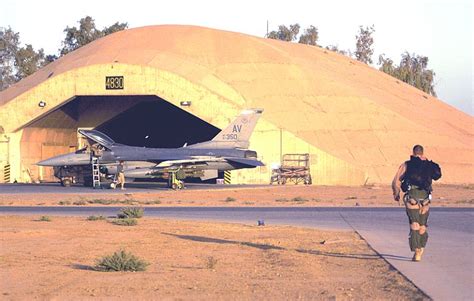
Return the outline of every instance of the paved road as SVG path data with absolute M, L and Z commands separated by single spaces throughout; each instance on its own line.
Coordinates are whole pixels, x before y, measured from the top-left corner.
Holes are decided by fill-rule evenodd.
M 267 224 L 283 224 L 331 229 L 356 230 L 388 261 L 410 279 L 421 289 L 435 300 L 474 300 L 474 261 L 472 257 L 474 232 L 474 209 L 452 208 L 432 208 L 429 225 L 429 243 L 422 262 L 418 263 L 411 262 L 412 253 L 408 250 L 408 223 L 404 210 L 400 208 L 246 208 L 210 208 L 190 207 L 158 208 L 146 208 L 145 215 L 154 217 L 202 220 L 212 220 L 251 223 L 255 223 L 259 219 L 264 219 Z M 119 211 L 120 207 L 0 207 L 0 214 L 6 215 L 17 214 L 66 215 L 85 216 L 94 214 L 113 215 Z
M 90 187 L 85 187 L 82 185 L 74 185 L 70 187 L 63 187 L 58 183 L 25 184 L 20 183 L 14 184 L 0 184 L 0 194 L 19 194 L 56 193 L 79 194 L 123 194 L 124 192 L 129 193 L 153 193 L 157 191 L 163 191 L 170 190 L 165 183 L 145 183 L 127 183 L 125 192 L 119 189 L 94 189 Z M 220 189 L 246 188 L 261 187 L 270 186 L 268 185 L 242 185 L 234 184 L 230 185 L 228 184 L 224 185 L 208 184 L 186 183 L 186 190 Z

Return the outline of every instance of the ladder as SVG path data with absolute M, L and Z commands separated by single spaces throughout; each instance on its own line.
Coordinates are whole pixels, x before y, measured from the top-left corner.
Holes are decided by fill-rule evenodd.
M 99 188 L 101 188 L 100 177 L 100 171 L 99 158 L 94 156 L 93 155 L 91 159 L 92 165 L 92 171 L 93 187 L 94 189 Z

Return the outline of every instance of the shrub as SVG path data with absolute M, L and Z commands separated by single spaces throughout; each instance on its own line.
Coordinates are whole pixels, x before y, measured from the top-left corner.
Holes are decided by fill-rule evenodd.
M 274 201 L 279 202 L 288 202 L 288 199 L 284 198 L 280 198 L 282 199 L 277 199 Z
M 133 199 L 120 200 L 114 199 L 93 199 L 86 201 L 90 204 L 100 204 L 104 205 L 121 204 L 131 205 L 138 202 L 139 201 L 137 201 Z
M 235 202 L 236 200 L 237 199 L 230 197 L 228 197 L 223 201 L 228 202 Z
M 161 201 L 159 200 L 156 200 L 152 201 L 147 201 L 143 204 L 149 205 L 152 204 L 161 204 Z
M 95 269 L 99 271 L 145 271 L 145 269 L 150 264 L 130 253 L 123 250 L 120 250 L 109 256 L 105 256 L 97 261 Z
M 210 269 L 214 269 L 217 263 L 217 259 L 216 259 L 212 256 L 210 256 L 206 258 L 206 268 Z
M 37 220 L 39 221 L 46 222 L 50 222 L 51 220 L 52 219 L 48 216 L 42 216 Z
M 137 203 L 139 201 L 137 201 L 133 199 L 127 199 L 123 201 L 119 201 L 120 203 L 130 205 Z
M 144 213 L 144 209 L 139 207 L 128 207 L 126 208 L 122 208 L 119 214 L 116 215 L 120 218 L 139 218 L 143 217 Z
M 88 203 L 93 204 L 101 204 L 105 205 L 116 204 L 120 202 L 117 200 L 100 199 L 94 199 L 92 200 L 88 200 Z
M 120 218 L 112 221 L 113 224 L 123 226 L 133 226 L 137 225 L 137 220 L 134 218 Z
M 73 205 L 78 205 L 79 206 L 86 205 L 86 202 L 84 200 L 81 200 L 73 202 Z
M 69 205 L 72 203 L 69 201 L 61 201 L 57 203 L 60 205 Z
M 296 197 L 292 199 L 293 202 L 297 202 L 301 203 L 303 202 L 307 202 L 308 200 L 301 197 Z
M 104 216 L 100 215 L 98 216 L 92 215 L 88 217 L 87 218 L 86 220 L 90 221 L 105 220 L 106 218 Z

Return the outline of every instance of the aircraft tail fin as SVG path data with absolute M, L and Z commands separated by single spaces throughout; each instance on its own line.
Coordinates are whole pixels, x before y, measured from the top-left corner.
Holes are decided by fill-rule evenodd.
M 243 148 L 248 148 L 249 144 L 249 140 L 253 132 L 257 122 L 264 110 L 260 109 L 249 109 L 241 112 L 239 116 L 224 129 L 213 138 L 210 142 L 216 145 L 228 147 Z

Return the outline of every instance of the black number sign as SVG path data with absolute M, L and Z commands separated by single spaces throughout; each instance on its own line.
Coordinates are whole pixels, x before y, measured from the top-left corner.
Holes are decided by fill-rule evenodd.
M 108 90 L 120 89 L 124 89 L 124 77 L 122 76 L 106 76 L 105 81 L 105 88 Z

